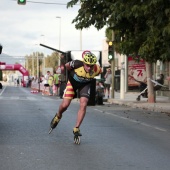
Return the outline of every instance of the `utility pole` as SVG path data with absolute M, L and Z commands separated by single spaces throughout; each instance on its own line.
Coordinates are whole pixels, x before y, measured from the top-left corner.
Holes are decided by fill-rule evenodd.
M 114 98 L 115 97 L 114 88 L 115 85 L 114 84 L 115 70 L 115 50 L 113 50 L 113 54 L 114 52 L 113 56 L 114 56 L 112 60 L 111 59 L 111 63 L 112 77 L 112 82 L 111 89 L 112 87 L 111 94 L 111 98 Z M 112 43 L 114 40 L 114 32 L 112 29 Z M 114 49 L 114 46 L 113 47 Z
M 125 92 L 128 92 L 128 56 L 125 55 L 125 59 L 124 57 L 125 61 Z
M 32 59 L 32 76 L 35 76 L 34 67 L 34 54 L 33 52 Z
M 124 99 L 125 97 L 125 66 L 124 55 L 121 55 L 121 78 L 120 82 L 121 80 L 120 85 L 120 99 Z
M 37 64 L 37 79 L 39 76 L 39 59 L 38 52 L 36 52 Z

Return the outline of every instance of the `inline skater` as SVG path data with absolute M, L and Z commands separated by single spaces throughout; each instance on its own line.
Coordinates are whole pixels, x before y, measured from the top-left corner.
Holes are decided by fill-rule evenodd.
M 65 64 L 66 69 L 69 71 L 69 76 L 65 91 L 63 97 L 63 99 L 59 107 L 58 111 L 55 115 L 51 122 L 50 126 L 51 128 L 49 132 L 50 133 L 57 125 L 62 117 L 63 112 L 66 111 L 72 100 L 73 99 L 77 89 L 80 91 L 80 108 L 78 111 L 77 115 L 77 119 L 74 129 L 73 127 L 73 131 L 75 143 L 79 144 L 80 140 L 79 136 L 83 136 L 82 135 L 79 128 L 85 116 L 87 104 L 90 96 L 90 88 L 91 82 L 94 78 L 94 77 L 98 75 L 102 72 L 100 66 L 96 64 L 97 60 L 96 56 L 92 53 L 89 51 L 84 51 L 82 55 L 83 59 L 83 61 L 78 60 L 74 60 L 69 62 Z

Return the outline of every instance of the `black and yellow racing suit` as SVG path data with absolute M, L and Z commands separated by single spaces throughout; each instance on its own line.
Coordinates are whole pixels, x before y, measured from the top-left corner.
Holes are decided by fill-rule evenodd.
M 83 61 L 78 60 L 74 60 L 70 62 L 69 63 L 69 64 L 71 68 L 69 75 L 68 81 L 65 92 L 63 97 L 66 98 L 72 99 L 74 96 L 78 88 L 80 96 L 80 97 L 84 97 L 89 98 L 90 94 L 90 84 L 92 80 L 93 80 L 95 76 L 99 75 L 101 73 L 101 69 L 99 65 L 95 64 L 93 68 L 90 72 L 86 72 L 84 68 L 84 64 Z

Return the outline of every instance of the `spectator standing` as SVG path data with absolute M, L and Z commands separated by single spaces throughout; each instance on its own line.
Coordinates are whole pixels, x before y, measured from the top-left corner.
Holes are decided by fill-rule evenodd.
M 44 88 L 42 92 L 42 95 L 44 95 L 47 88 L 48 90 L 48 95 L 49 93 L 49 85 L 48 80 L 50 75 L 50 71 L 47 71 L 46 75 L 44 76 L 43 85 L 44 83 Z
M 104 85 L 105 89 L 105 96 L 106 94 L 107 93 L 109 99 L 110 91 L 110 87 L 112 83 L 112 73 L 110 68 L 108 68 L 106 73 L 104 77 L 105 79 Z
M 54 72 L 53 78 L 54 76 L 54 85 L 56 89 L 55 88 L 55 92 L 54 95 L 58 95 L 59 81 L 59 74 L 55 73 Z
M 104 91 L 104 87 L 101 82 L 96 81 L 96 104 L 102 105 L 103 103 L 103 97 L 105 96 Z
M 18 87 L 20 82 L 19 81 L 19 77 L 17 80 L 17 85 Z
M 53 75 L 50 74 L 49 77 L 48 81 L 49 87 L 49 96 L 52 96 L 53 95 L 53 91 L 54 79 Z
M 14 86 L 18 87 L 17 86 L 17 79 L 15 77 L 14 82 Z
M 60 98 L 63 98 L 64 91 L 66 87 L 66 76 L 63 74 L 61 74 L 59 78 L 60 83 L 59 88 L 59 94 Z

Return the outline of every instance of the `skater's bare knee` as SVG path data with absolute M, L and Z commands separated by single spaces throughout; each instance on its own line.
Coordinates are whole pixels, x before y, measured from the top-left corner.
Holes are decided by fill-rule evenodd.
M 65 110 L 67 110 L 67 109 L 70 104 L 71 100 L 65 99 L 63 99 L 63 101 L 60 106 Z
M 87 106 L 88 99 L 86 98 L 81 98 L 80 101 L 80 108 L 83 110 L 85 110 Z
M 83 102 L 82 102 L 80 104 L 80 108 L 84 109 L 85 107 L 86 109 L 87 103 Z

